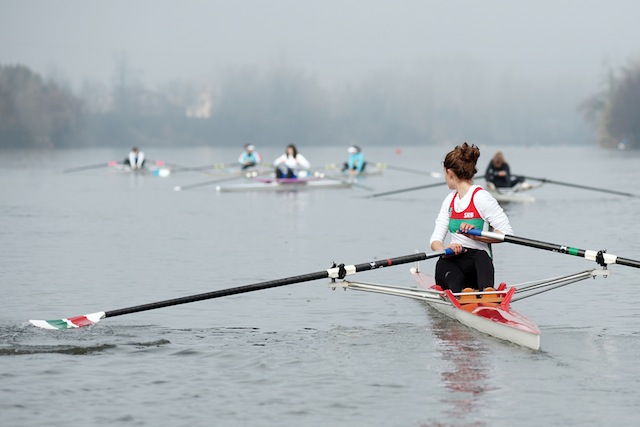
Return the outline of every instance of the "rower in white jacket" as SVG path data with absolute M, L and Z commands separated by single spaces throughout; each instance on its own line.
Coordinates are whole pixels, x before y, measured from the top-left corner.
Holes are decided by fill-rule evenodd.
M 145 161 L 145 157 L 144 153 L 136 147 L 133 147 L 124 163 L 129 166 L 133 169 L 142 169 L 144 165 Z
M 306 172 L 311 166 L 309 162 L 302 154 L 298 153 L 296 147 L 292 144 L 287 146 L 285 154 L 277 158 L 274 162 L 276 178 L 291 178 L 293 179 L 306 176 Z

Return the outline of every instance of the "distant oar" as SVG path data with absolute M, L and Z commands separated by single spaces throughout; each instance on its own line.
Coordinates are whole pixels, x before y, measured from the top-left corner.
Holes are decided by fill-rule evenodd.
M 373 191 L 374 189 L 373 188 L 359 183 L 352 177 L 339 178 L 337 177 L 331 177 L 321 173 L 318 173 L 318 177 L 322 179 L 333 180 L 331 181 L 336 181 L 356 187 L 359 187 L 368 191 Z
M 493 232 L 483 231 L 476 229 L 470 229 L 467 234 L 485 237 L 497 240 L 550 251 L 576 256 L 582 257 L 589 260 L 598 262 L 602 266 L 609 264 L 618 264 L 638 268 L 640 268 L 640 261 L 621 257 L 611 254 L 607 254 L 604 250 L 600 251 L 579 249 L 568 246 L 534 240 L 516 236 Z
M 96 169 L 104 167 L 112 167 L 117 165 L 119 163 L 116 161 L 109 161 L 109 162 L 90 165 L 66 169 L 62 172 L 64 173 L 68 173 L 86 170 Z
M 189 185 L 185 186 L 175 186 L 173 191 L 178 191 L 185 190 L 198 187 L 210 185 L 222 182 L 236 180 L 244 178 L 254 178 L 258 176 L 267 174 L 272 172 L 271 171 L 260 173 L 254 170 L 244 173 L 240 175 L 235 175 L 224 178 L 217 179 Z
M 379 197 L 395 194 L 412 191 L 436 187 L 446 185 L 448 184 L 445 182 L 440 182 L 438 183 L 431 184 L 420 186 L 407 188 L 378 193 L 372 194 L 366 197 L 368 198 Z
M 435 178 L 441 178 L 442 174 L 437 172 L 420 170 L 407 168 L 398 166 L 389 165 L 385 163 L 377 163 L 376 165 L 380 168 L 384 168 L 416 174 L 428 176 Z
M 238 176 L 233 176 L 219 179 L 211 180 L 198 183 L 184 186 L 176 186 L 173 188 L 175 192 L 176 191 L 186 190 L 199 187 L 211 185 L 222 182 L 234 180 L 237 180 L 244 177 L 244 175 L 236 175 Z
M 180 172 L 192 171 L 195 172 L 213 170 L 220 170 L 237 167 L 239 168 L 243 165 L 237 162 L 232 162 L 230 163 L 221 163 L 210 165 L 201 166 L 195 167 L 186 167 L 180 166 L 177 171 Z M 255 167 L 264 167 L 268 168 L 271 167 L 271 163 L 265 162 L 258 165 L 255 165 Z
M 178 166 L 180 172 L 185 171 L 200 171 L 214 169 L 225 169 L 231 167 L 237 166 L 240 165 L 236 162 L 232 162 L 234 163 L 221 163 L 210 165 L 200 166 L 196 167 Z
M 358 272 L 420 261 L 445 255 L 451 255 L 453 251 L 449 249 L 428 253 L 419 253 L 354 265 L 346 265 L 342 264 L 323 271 L 274 280 L 248 285 L 189 296 L 167 300 L 110 311 L 100 312 L 79 316 L 54 320 L 29 320 L 32 325 L 47 329 L 66 329 L 92 325 L 105 318 L 161 308 L 171 306 L 255 291 L 282 286 L 328 278 L 343 278 L 347 275 L 351 275 Z
M 556 181 L 550 179 L 544 178 L 538 178 L 527 176 L 521 176 L 525 179 L 539 181 L 544 183 L 548 183 L 582 189 L 602 192 L 630 197 L 640 197 L 640 195 L 635 194 L 631 193 L 623 192 L 607 189 L 588 186 L 583 185 L 564 182 Z

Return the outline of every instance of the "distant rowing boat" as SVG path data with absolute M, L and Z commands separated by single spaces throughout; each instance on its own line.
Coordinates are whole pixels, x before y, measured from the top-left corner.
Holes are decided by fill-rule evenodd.
M 332 179 L 324 177 L 309 177 L 293 179 L 287 178 L 273 178 L 257 177 L 251 179 L 251 182 L 236 183 L 232 183 L 224 185 L 218 185 L 215 189 L 219 192 L 265 191 L 291 191 L 321 189 L 331 189 L 348 188 L 352 187 L 354 183 L 346 180 Z
M 168 177 L 171 173 L 172 169 L 166 165 L 164 161 L 157 160 L 153 162 L 153 166 L 150 167 L 146 165 L 138 169 L 133 169 L 127 164 L 120 163 L 114 160 L 107 162 L 83 166 L 70 168 L 64 170 L 63 173 L 70 173 L 91 170 L 105 168 L 116 171 L 129 174 L 150 174 L 161 177 Z
M 133 169 L 128 165 L 120 164 L 112 166 L 112 170 L 116 170 L 122 173 L 131 174 L 136 174 L 145 175 L 149 174 L 160 177 L 168 177 L 171 173 L 171 169 L 167 167 L 153 167 L 149 168 L 145 167 L 138 169 Z
M 513 187 L 499 188 L 488 181 L 484 187 L 498 202 L 513 202 L 528 203 L 536 201 L 534 197 L 527 192 L 540 186 L 542 185 L 532 185 L 526 182 L 521 184 L 517 184 Z

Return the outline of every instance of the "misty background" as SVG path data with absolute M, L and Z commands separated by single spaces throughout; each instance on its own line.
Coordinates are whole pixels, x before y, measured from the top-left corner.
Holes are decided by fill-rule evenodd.
M 618 83 L 635 83 L 637 59 L 640 55 L 640 3 L 628 0 L 575 0 L 515 2 L 506 0 L 398 1 L 373 0 L 191 1 L 113 1 L 106 2 L 25 0 L 20 2 L 3 0 L 0 25 L 0 147 L 134 146 L 261 145 L 382 145 L 474 143 L 506 145 L 563 144 L 640 145 L 637 115 L 623 118 L 623 125 L 611 126 Z

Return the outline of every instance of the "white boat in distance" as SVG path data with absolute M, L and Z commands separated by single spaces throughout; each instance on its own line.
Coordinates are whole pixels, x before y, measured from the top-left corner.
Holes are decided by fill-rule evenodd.
M 534 197 L 527 192 L 542 185 L 543 184 L 533 185 L 527 182 L 519 183 L 512 187 L 497 187 L 493 184 L 489 182 L 486 182 L 484 189 L 488 191 L 498 202 L 513 202 L 528 203 L 536 201 Z
M 328 189 L 351 188 L 354 183 L 350 181 L 317 176 L 292 179 L 290 178 L 272 178 L 258 177 L 252 178 L 250 182 L 234 183 L 216 186 L 217 192 L 266 191 L 292 191 L 318 189 Z

